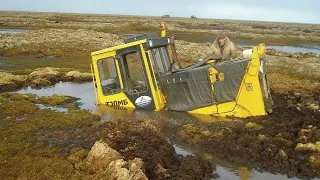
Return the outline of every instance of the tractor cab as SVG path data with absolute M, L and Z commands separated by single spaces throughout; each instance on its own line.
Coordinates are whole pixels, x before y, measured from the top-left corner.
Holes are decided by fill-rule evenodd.
M 97 103 L 118 109 L 129 108 L 133 108 L 146 109 L 158 111 L 164 108 L 175 111 L 186 111 L 193 114 L 211 115 L 218 116 L 230 116 L 243 117 L 265 115 L 271 108 L 272 102 L 266 77 L 265 58 L 265 48 L 263 44 L 253 48 L 251 58 L 224 62 L 218 62 L 208 59 L 185 68 L 177 66 L 177 57 L 174 44 L 174 39 L 166 36 L 166 28 L 162 25 L 161 35 L 152 34 L 136 36 L 125 40 L 125 44 L 120 45 L 91 53 L 92 59 L 92 63 L 91 67 L 95 88 Z
M 167 47 L 169 39 L 150 34 L 151 35 L 141 35 L 125 40 L 125 44 L 99 51 L 92 53 L 92 69 L 98 103 L 113 107 L 123 106 L 121 107 L 158 110 L 163 109 L 165 105 L 165 98 L 159 86 L 159 75 L 170 71 L 171 63 Z

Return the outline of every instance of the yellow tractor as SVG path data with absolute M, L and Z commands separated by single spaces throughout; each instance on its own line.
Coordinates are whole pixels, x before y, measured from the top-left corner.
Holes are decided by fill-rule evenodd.
M 262 116 L 272 111 L 272 101 L 266 77 L 266 51 L 263 43 L 258 46 L 253 48 L 251 57 L 246 59 L 224 61 L 220 61 L 209 59 L 203 60 L 184 68 L 178 65 L 177 57 L 174 44 L 174 38 L 166 37 L 166 28 L 164 24 L 161 24 L 161 31 L 160 35 L 152 34 L 145 34 L 132 37 L 125 40 L 125 44 L 105 49 L 91 53 L 92 59 L 91 67 L 96 96 L 97 103 L 118 109 L 124 109 L 135 108 L 159 111 L 163 109 L 175 111 L 186 111 L 191 114 L 221 116 L 231 116 L 244 118 L 250 116 Z

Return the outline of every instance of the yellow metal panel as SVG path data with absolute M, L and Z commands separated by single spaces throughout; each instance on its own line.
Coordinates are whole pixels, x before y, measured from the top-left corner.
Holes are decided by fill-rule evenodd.
M 98 60 L 109 57 L 115 57 L 116 55 L 116 51 L 108 51 L 108 52 L 97 54 L 92 56 L 92 61 L 94 65 Z
M 109 51 L 111 52 L 106 52 L 101 54 L 97 54 L 93 56 L 92 57 L 93 64 L 92 65 L 93 70 L 96 80 L 97 90 L 96 88 L 97 98 L 97 103 L 100 104 L 104 104 L 108 106 L 115 107 L 119 107 L 119 106 L 123 107 L 132 108 L 136 108 L 133 104 L 127 97 L 123 92 L 116 94 L 109 95 L 105 96 L 102 91 L 101 81 L 100 78 L 97 63 L 97 61 L 106 58 L 111 57 L 115 58 L 116 52 L 114 51 Z M 121 90 L 122 88 L 123 90 L 122 76 L 121 78 L 119 63 L 117 59 L 115 59 L 115 63 L 120 83 Z
M 151 75 L 150 67 L 149 67 L 146 55 L 144 52 L 142 44 L 140 44 L 141 51 L 143 52 L 142 55 L 143 61 L 145 66 L 147 78 L 148 82 L 149 82 L 151 91 L 155 105 L 155 110 L 157 111 L 161 110 L 164 106 L 160 101 L 161 97 L 159 95 L 159 91 L 156 91 L 154 87 L 155 87 L 155 86 L 152 80 L 152 77 L 155 77 Z
M 204 64 L 209 64 L 214 63 L 217 61 L 215 60 L 209 60 Z
M 109 57 L 111 57 L 115 55 L 115 52 L 109 52 L 107 53 L 101 54 L 93 56 L 92 59 L 93 63 L 93 67 L 95 75 L 97 88 L 97 95 L 98 99 L 97 103 L 99 104 L 103 104 L 104 102 L 102 100 L 103 95 L 104 97 L 102 90 L 101 81 L 98 69 L 97 62 L 98 60 L 103 59 Z
M 149 63 L 151 66 L 152 74 L 153 80 L 154 78 L 156 83 L 156 79 L 155 72 L 153 67 L 153 63 L 151 61 L 151 57 L 149 52 L 145 52 L 148 57 Z M 155 85 L 156 89 L 158 89 L 159 88 L 157 82 Z
M 210 115 L 225 116 L 225 113 L 228 112 L 232 112 L 234 110 L 236 102 L 228 102 L 228 103 L 224 103 L 216 105 L 209 106 L 201 108 L 195 110 L 189 111 L 188 112 L 192 114 L 199 114 L 206 115 L 204 114 Z
M 93 69 L 93 64 L 90 64 L 90 65 L 92 76 L 94 88 L 96 100 L 96 102 L 98 102 L 97 87 L 96 88 L 97 85 L 95 79 L 95 72 L 94 74 L 95 71 Z
M 165 37 L 166 35 L 166 30 L 164 29 L 165 30 L 161 30 L 161 37 Z
M 253 50 L 252 60 L 250 61 L 242 82 L 237 96 L 236 101 L 214 105 L 194 110 L 188 112 L 192 114 L 203 114 L 218 116 L 233 116 L 240 117 L 244 118 L 250 116 L 257 116 L 266 115 L 265 107 L 264 102 L 263 95 L 261 91 L 261 87 L 258 73 L 260 66 L 260 61 L 259 57 L 260 57 L 259 51 L 264 53 L 264 46 L 260 45 L 259 47 L 255 47 Z
M 122 49 L 133 46 L 145 43 L 148 41 L 145 39 L 143 40 L 137 41 L 125 44 L 120 45 L 105 49 L 94 52 L 91 53 L 91 56 L 93 56 L 109 52 L 114 51 L 118 51 L 116 50 Z
M 125 94 L 126 93 L 121 92 L 121 93 L 105 96 L 101 95 L 100 97 L 99 95 L 99 104 L 105 104 L 106 106 L 113 107 L 122 107 L 131 108 L 135 108 L 134 104 L 131 102 Z
M 121 90 L 123 90 L 124 86 L 122 78 L 121 73 L 119 62 L 119 60 L 118 59 L 114 59 L 116 60 L 116 64 L 117 74 L 119 78 L 120 86 Z
M 164 108 L 165 107 L 165 103 L 166 103 L 165 97 L 162 90 L 160 89 L 159 88 L 157 82 L 155 85 L 156 89 L 155 92 L 156 96 L 153 97 L 156 104 L 156 100 L 157 102 L 156 110 L 160 110 Z M 153 67 L 153 63 L 151 61 L 150 53 L 148 52 L 145 53 L 148 55 L 149 63 L 151 66 L 152 79 L 153 77 L 156 83 L 157 80 L 156 79 L 155 72 Z
M 212 67 L 210 67 L 209 70 L 209 75 L 210 83 L 213 84 L 217 81 L 217 77 L 216 79 L 217 75 L 216 77 L 217 71 L 217 70 Z
M 262 43 L 260 45 L 259 43 L 258 49 L 258 53 L 261 55 L 266 55 L 266 52 L 265 45 L 266 44 Z
M 252 69 L 256 70 L 255 74 L 247 73 L 244 78 L 244 80 L 240 88 L 237 100 L 237 103 L 243 107 L 249 110 L 251 116 L 267 115 L 266 114 L 264 102 L 264 101 L 258 74 L 259 69 L 260 65 L 260 61 L 258 51 L 258 47 L 257 47 L 253 49 L 253 53 L 251 63 L 249 64 L 248 71 L 253 71 Z

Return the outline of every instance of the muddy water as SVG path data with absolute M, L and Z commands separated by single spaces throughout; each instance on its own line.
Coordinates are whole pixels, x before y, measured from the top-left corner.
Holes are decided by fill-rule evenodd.
M 80 109 L 87 109 L 102 116 L 101 121 L 108 121 L 121 118 L 130 120 L 145 119 L 156 119 L 165 123 L 165 134 L 167 139 L 174 147 L 177 153 L 184 156 L 191 155 L 209 156 L 216 167 L 216 173 L 220 176 L 218 179 L 260 179 L 264 180 L 275 179 L 288 179 L 286 175 L 273 174 L 266 172 L 260 172 L 254 169 L 235 164 L 213 157 L 200 149 L 191 148 L 188 144 L 180 141 L 176 138 L 177 130 L 182 126 L 189 123 L 206 123 L 193 116 L 186 113 L 165 111 L 158 112 L 126 109 L 120 109 L 116 110 L 112 108 L 103 106 L 97 106 L 95 103 L 95 96 L 92 83 L 75 84 L 73 83 L 63 83 L 61 82 L 52 87 L 41 89 L 36 89 L 28 88 L 18 91 L 18 93 L 32 93 L 41 96 L 49 96 L 55 94 L 61 94 L 68 95 L 80 98 L 79 102 L 81 102 Z M 218 120 L 212 118 L 211 121 Z

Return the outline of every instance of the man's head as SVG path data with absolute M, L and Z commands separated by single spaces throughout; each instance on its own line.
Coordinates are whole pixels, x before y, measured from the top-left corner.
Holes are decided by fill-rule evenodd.
M 225 43 L 226 39 L 226 35 L 222 33 L 218 34 L 217 38 L 219 45 L 219 46 L 223 46 Z

